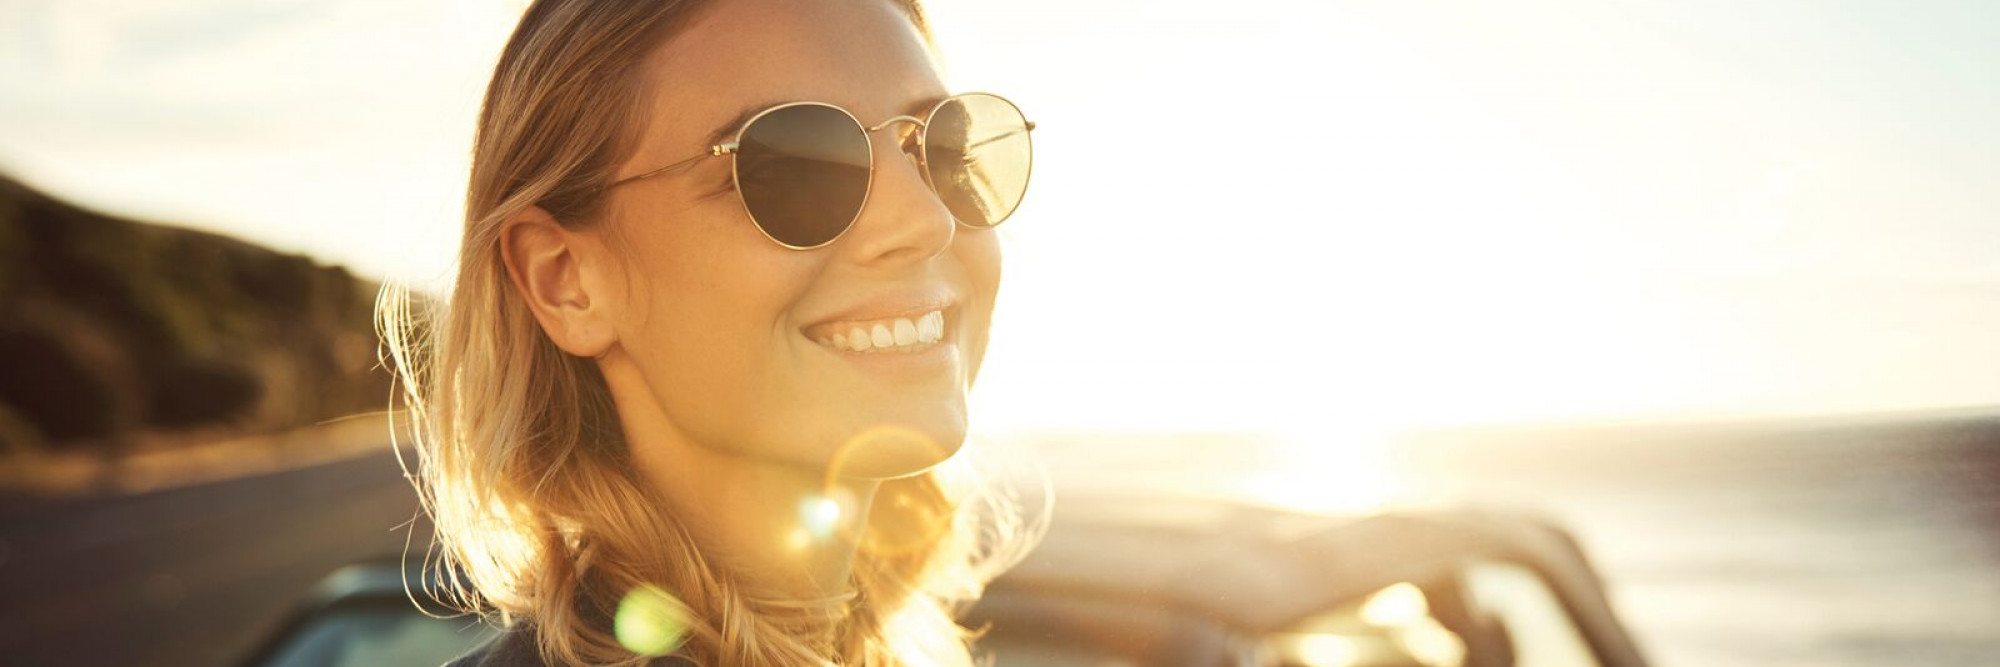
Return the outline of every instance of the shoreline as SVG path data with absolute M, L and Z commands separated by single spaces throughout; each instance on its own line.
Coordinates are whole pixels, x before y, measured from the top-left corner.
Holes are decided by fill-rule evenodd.
M 215 430 L 133 435 L 131 448 L 114 454 L 98 451 L 16 454 L 0 459 L 0 497 L 10 512 L 24 505 L 135 495 L 272 473 L 353 458 L 388 448 L 390 415 L 380 411 L 358 414 L 279 432 L 247 435 L 218 435 Z

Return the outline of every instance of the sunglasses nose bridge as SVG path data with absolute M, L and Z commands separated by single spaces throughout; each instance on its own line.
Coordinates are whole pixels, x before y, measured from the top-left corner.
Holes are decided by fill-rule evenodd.
M 877 131 L 905 122 L 918 129 L 914 136 L 897 133 L 884 138 L 890 147 L 888 151 L 876 146 L 873 151 L 876 162 L 870 166 L 869 192 L 849 229 L 877 224 L 888 225 L 871 233 L 884 236 L 863 244 L 865 253 L 890 247 L 931 248 L 924 256 L 934 255 L 949 246 L 955 231 L 952 216 L 933 186 L 917 146 L 906 142 L 921 136 L 926 125 L 922 120 L 911 116 L 897 116 L 865 129 L 868 142 L 873 145 Z M 882 159 L 901 154 L 901 164 Z M 887 217 L 876 223 L 868 223 L 870 215 Z M 934 220 L 943 221 L 942 225 L 927 224 Z M 886 205 L 891 211 L 879 210 Z M 905 189 L 914 186 L 914 193 Z M 897 185 L 886 185 L 895 180 Z
M 920 119 L 907 115 L 900 115 L 886 120 L 874 126 L 866 128 L 866 131 L 871 134 L 889 126 L 901 122 L 906 122 L 915 125 L 920 130 L 925 127 L 925 123 Z
M 891 143 L 902 147 L 903 152 L 908 152 L 913 148 L 907 141 L 914 138 L 921 144 L 921 137 L 928 126 L 920 119 L 907 115 L 900 115 L 888 119 L 874 126 L 865 128 L 865 133 L 871 136 L 881 130 L 900 123 L 908 123 L 916 128 L 915 137 L 899 136 Z
M 921 146 L 923 133 L 927 126 L 921 119 L 907 115 L 900 115 L 888 119 L 871 127 L 864 127 L 865 134 L 872 145 L 873 135 L 886 128 L 901 123 L 906 123 L 917 128 L 914 136 L 893 136 L 889 138 L 889 145 L 894 149 L 890 154 L 899 153 L 916 167 L 928 187 L 929 176 L 922 164 Z

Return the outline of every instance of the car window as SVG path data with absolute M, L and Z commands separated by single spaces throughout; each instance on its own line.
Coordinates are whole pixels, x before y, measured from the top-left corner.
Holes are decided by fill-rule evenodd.
M 470 617 L 463 619 L 437 619 L 404 609 L 359 608 L 331 612 L 315 616 L 307 625 L 296 632 L 262 667 L 370 667 L 390 665 L 440 665 L 490 640 L 498 631 Z
M 1414 583 L 1403 582 L 1383 587 L 1351 603 L 1306 620 L 1287 632 L 1271 638 L 1271 648 L 1283 665 L 1301 667 L 1360 667 L 1364 666 L 1459 667 L 1465 664 L 1466 647 L 1462 637 L 1448 628 L 1433 615 L 1430 598 Z
M 1139 667 L 1138 663 L 1127 657 L 1112 654 L 1104 648 L 1083 642 L 1043 641 L 1023 637 L 1003 636 L 984 640 L 979 643 L 980 652 L 993 656 L 995 667 Z
M 1266 640 L 1266 650 L 1286 667 L 1597 667 L 1600 663 L 1553 589 L 1531 570 L 1512 562 L 1475 560 L 1453 576 L 1418 582 L 1399 582 L 1376 589 L 1343 606 L 1312 617 Z
M 1526 667 L 1595 667 L 1599 664 L 1581 632 L 1555 593 L 1539 575 L 1521 565 L 1500 561 L 1476 561 L 1467 567 L 1464 582 L 1476 607 L 1501 621 L 1511 643 L 1517 664 Z
M 1144 601 L 1099 599 L 1085 594 L 991 590 L 962 621 L 970 628 L 988 628 L 976 643 L 976 652 L 992 657 L 994 667 L 1206 667 L 1231 663 L 1234 636 L 1213 620 L 1167 606 Z

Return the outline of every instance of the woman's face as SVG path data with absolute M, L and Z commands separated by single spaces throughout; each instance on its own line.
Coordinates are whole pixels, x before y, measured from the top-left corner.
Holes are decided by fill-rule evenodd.
M 966 395 L 983 357 L 1000 276 L 1001 252 L 993 232 L 958 226 L 898 140 L 914 126 L 897 123 L 871 134 L 875 169 L 869 198 L 852 228 L 830 245 L 802 252 L 777 245 L 756 229 L 732 187 L 730 159 L 707 159 L 683 170 L 619 187 L 610 202 L 606 244 L 615 244 L 629 290 L 615 296 L 611 318 L 620 347 L 647 385 L 663 419 L 694 444 L 729 453 L 824 467 L 839 457 L 844 474 L 881 478 L 918 472 L 949 457 L 962 444 L 967 426 Z M 733 133 L 742 114 L 784 101 L 817 100 L 846 108 L 868 127 L 902 114 L 919 116 L 948 92 L 917 28 L 890 1 L 808 2 L 793 0 L 733 0 L 716 3 L 645 63 L 652 104 L 637 149 L 618 174 L 637 174 L 704 152 L 718 130 Z M 836 350 L 814 340 L 822 334 L 912 319 L 934 310 L 943 310 L 943 340 L 919 350 Z M 925 447 L 898 436 L 858 445 L 836 458 L 845 443 L 877 426 L 923 436 Z

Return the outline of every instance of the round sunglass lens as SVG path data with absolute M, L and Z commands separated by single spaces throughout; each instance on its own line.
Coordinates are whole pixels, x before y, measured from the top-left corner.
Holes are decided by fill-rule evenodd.
M 868 190 L 871 156 L 867 136 L 857 121 L 839 108 L 816 104 L 802 104 L 775 109 L 753 120 L 743 132 L 735 156 L 736 184 L 751 218 L 773 239 L 796 248 L 823 245 L 840 235 L 858 215 Z
M 1026 119 L 1016 106 L 1004 99 L 990 94 L 967 94 L 950 99 L 936 109 L 928 123 L 925 141 L 925 160 L 932 183 L 944 203 L 958 220 L 970 226 L 988 227 L 1001 223 L 1016 209 L 1025 194 L 1032 160 L 1032 148 Z

